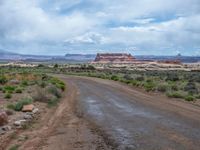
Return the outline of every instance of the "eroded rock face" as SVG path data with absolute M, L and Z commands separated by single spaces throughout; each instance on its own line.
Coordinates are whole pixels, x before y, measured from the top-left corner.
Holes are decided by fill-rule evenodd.
M 134 62 L 135 60 L 135 59 L 131 54 L 121 53 L 98 53 L 96 57 L 94 62 L 101 62 L 99 63 L 104 62 L 110 62 L 117 63 L 121 63 L 128 62 L 126 63 Z
M 1 111 L 3 112 L 0 112 L 0 126 L 2 126 L 8 123 L 8 116 L 5 111 Z

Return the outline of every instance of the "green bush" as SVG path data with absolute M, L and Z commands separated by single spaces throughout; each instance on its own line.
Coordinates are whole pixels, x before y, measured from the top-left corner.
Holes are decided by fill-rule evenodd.
M 48 107 L 51 107 L 56 106 L 59 101 L 59 99 L 55 97 L 53 98 L 52 99 L 48 101 Z
M 174 91 L 178 91 L 178 86 L 176 84 L 172 84 L 171 87 L 172 90 Z
M 65 91 L 65 85 L 63 84 L 57 84 L 55 85 L 63 91 Z
M 21 88 L 17 88 L 15 91 L 15 93 L 22 93 L 22 89 Z
M 169 92 L 171 93 L 167 93 L 167 96 L 171 98 L 184 98 L 184 94 L 180 92 Z
M 166 81 L 178 81 L 179 79 L 179 77 L 177 73 L 171 73 L 167 75 Z
M 20 146 L 19 145 L 15 145 L 10 148 L 8 149 L 11 150 L 18 150 Z
M 196 99 L 200 99 L 200 94 L 198 95 L 195 96 Z
M 155 84 L 153 82 L 147 81 L 149 82 L 145 82 L 143 86 L 144 86 L 144 87 L 147 92 L 152 91 L 156 90 L 155 89 Z
M 115 75 L 112 75 L 111 78 L 111 80 L 118 81 L 119 79 L 119 77 Z
M 194 82 L 188 82 L 184 88 L 184 91 L 186 91 L 190 93 L 191 94 L 197 94 L 198 92 L 198 90 Z
M 166 84 L 160 84 L 159 86 L 158 84 L 157 90 L 160 92 L 166 92 L 168 87 Z
M 47 84 L 45 81 L 42 81 L 38 82 L 38 85 L 43 88 L 44 88 L 48 85 Z
M 0 76 L 0 84 L 4 84 L 7 83 L 7 80 L 5 76 L 1 75 Z
M 60 97 L 62 96 L 60 91 L 56 88 L 58 87 L 51 85 L 53 86 L 48 87 L 48 92 L 52 94 L 58 98 L 62 98 Z
M 15 105 L 13 104 L 8 104 L 7 107 L 8 109 L 15 110 Z
M 53 85 L 57 85 L 55 86 L 59 88 L 63 91 L 65 90 L 65 83 L 57 78 L 53 77 L 54 78 L 51 78 L 49 82 L 53 84 Z
M 131 84 L 131 81 L 129 80 L 122 79 L 119 81 L 127 84 Z
M 21 83 L 22 86 L 28 86 L 28 81 L 27 80 L 23 80 Z
M 126 80 L 133 80 L 132 76 L 128 74 L 125 74 L 123 78 Z
M 10 93 L 6 93 L 4 97 L 4 98 L 8 99 L 12 98 L 12 95 Z
M 141 82 L 140 81 L 132 80 L 131 82 L 133 86 L 137 86 L 137 87 L 141 85 Z
M 135 78 L 137 79 L 135 80 L 140 81 L 144 81 L 146 79 L 142 76 L 139 76 Z
M 54 68 L 58 68 L 59 67 L 57 63 L 56 65 L 55 63 Z
M 13 90 L 14 92 L 16 88 L 17 87 L 8 85 L 3 87 L 5 88 L 3 89 L 4 91 L 9 93 L 13 93 Z
M 30 98 L 24 98 L 22 99 L 15 104 L 15 111 L 21 111 L 24 105 L 27 105 L 32 103 L 32 99 Z
M 49 101 L 49 98 L 46 90 L 41 88 L 42 87 L 36 87 L 36 91 L 32 94 L 32 97 L 34 101 L 45 102 L 45 103 Z
M 194 101 L 196 99 L 191 95 L 187 95 L 184 99 L 187 101 Z

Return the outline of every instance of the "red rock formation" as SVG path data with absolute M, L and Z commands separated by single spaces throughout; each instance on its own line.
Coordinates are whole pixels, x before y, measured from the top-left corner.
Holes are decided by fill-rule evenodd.
M 94 61 L 94 62 L 99 63 L 130 63 L 134 61 L 135 61 L 135 59 L 131 54 L 121 53 L 98 53 Z
M 179 60 L 165 60 L 163 61 L 158 61 L 158 63 L 172 64 L 181 64 L 181 61 Z

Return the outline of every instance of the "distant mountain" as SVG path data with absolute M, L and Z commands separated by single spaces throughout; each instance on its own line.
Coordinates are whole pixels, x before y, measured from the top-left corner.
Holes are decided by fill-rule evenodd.
M 0 55 L 17 55 L 17 53 L 15 53 L 3 50 L 0 49 Z
M 17 61 L 36 62 L 48 62 L 52 63 L 56 62 L 57 63 L 61 62 L 66 63 L 79 63 L 90 62 L 94 60 L 96 56 L 95 54 L 67 54 L 64 56 L 54 56 L 36 55 L 32 55 L 20 54 L 7 51 L 3 50 L 0 49 L 0 60 L 13 61 Z M 163 56 L 141 55 L 142 56 L 137 55 L 139 56 L 134 56 L 136 59 L 141 60 L 152 60 L 156 61 L 169 60 L 179 60 L 184 63 L 191 63 L 200 62 L 200 56 L 184 56 L 180 55 L 176 56 Z
M 94 60 L 94 59 L 96 55 L 92 54 L 67 54 L 64 56 L 52 56 L 38 55 L 34 55 L 20 54 L 7 51 L 3 50 L 0 50 L 0 60 L 15 61 L 27 61 L 33 62 L 37 61 L 41 62 L 45 61 L 52 62 L 88 62 Z
M 0 50 L 0 59 L 2 60 L 6 60 L 19 59 L 21 55 L 16 53 L 11 52 L 3 50 Z
M 15 53 L 3 50 L 0 50 L 0 60 L 12 60 L 10 61 L 15 60 L 13 61 L 20 60 L 30 60 L 28 59 L 33 60 L 41 60 L 52 59 L 52 56 L 42 56 L 38 55 L 40 56 L 34 55 L 28 55 Z

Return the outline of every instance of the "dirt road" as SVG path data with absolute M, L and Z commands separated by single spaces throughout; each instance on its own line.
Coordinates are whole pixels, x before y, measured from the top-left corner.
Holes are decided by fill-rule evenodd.
M 57 108 L 50 110 L 41 119 L 37 127 L 20 134 L 28 135 L 28 140 L 21 144 L 20 149 L 25 150 L 108 150 L 113 149 L 116 150 L 173 150 L 199 150 L 200 146 L 200 107 L 186 102 L 176 100 L 172 100 L 158 94 L 153 94 L 145 93 L 144 91 L 132 88 L 117 82 L 99 79 L 82 77 L 77 77 L 57 75 L 67 83 L 67 92 L 63 99 Z M 9 142 L 13 145 L 17 140 Z
M 70 78 L 70 81 L 76 84 L 78 91 L 78 96 L 77 98 L 79 114 L 98 125 L 101 130 L 106 134 L 105 140 L 113 140 L 120 150 L 129 149 L 141 149 L 156 150 L 160 149 L 193 150 L 191 149 L 198 150 L 200 147 L 200 108 L 190 104 L 168 99 L 164 97 L 146 94 L 115 82 L 96 79 Z

